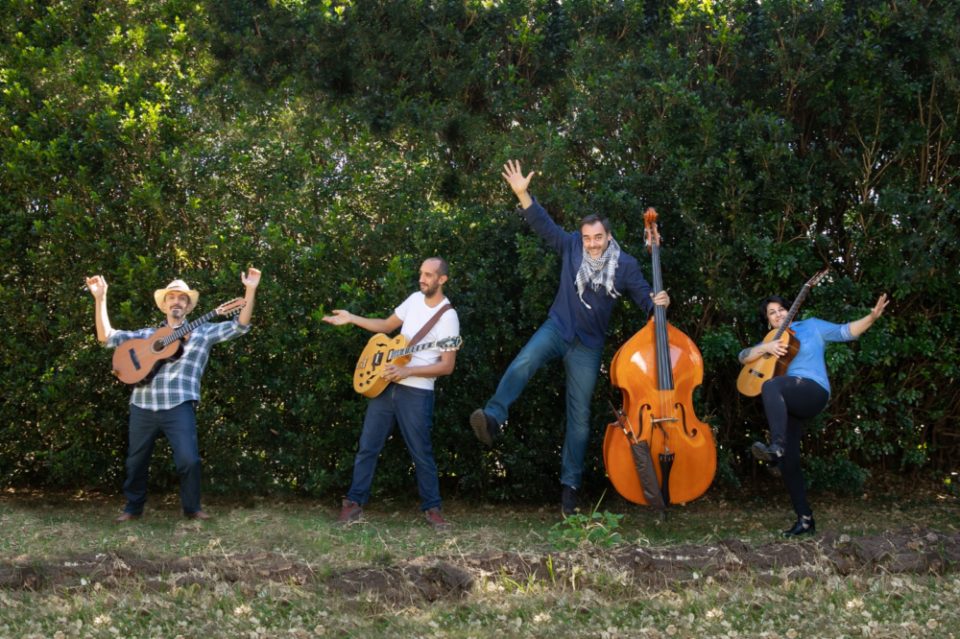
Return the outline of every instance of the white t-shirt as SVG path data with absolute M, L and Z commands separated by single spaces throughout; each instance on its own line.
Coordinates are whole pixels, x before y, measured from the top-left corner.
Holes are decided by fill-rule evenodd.
M 409 342 L 419 331 L 448 300 L 444 297 L 438 306 L 431 307 L 426 304 L 424 294 L 418 291 L 410 295 L 394 312 L 403 322 L 400 332 Z M 455 308 L 445 312 L 419 343 L 434 342 L 449 337 L 459 336 L 459 321 Z M 409 366 L 421 366 L 433 364 L 440 360 L 441 351 L 429 349 L 413 353 Z M 434 390 L 435 378 L 419 377 L 413 375 L 396 383 L 411 387 Z

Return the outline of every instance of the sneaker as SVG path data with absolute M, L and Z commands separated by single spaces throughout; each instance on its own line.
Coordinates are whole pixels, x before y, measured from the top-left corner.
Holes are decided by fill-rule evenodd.
M 477 438 L 484 444 L 488 446 L 492 446 L 495 439 L 501 435 L 502 428 L 493 417 L 481 409 L 476 409 L 471 415 L 469 421 Z
M 754 457 L 765 462 L 776 462 L 783 456 L 784 452 L 783 448 L 776 444 L 767 445 L 762 442 L 756 441 L 751 447 L 751 451 Z
M 337 521 L 340 524 L 350 524 L 359 522 L 362 518 L 363 514 L 362 505 L 347 499 L 342 499 L 342 508 Z
M 435 507 L 424 511 L 424 516 L 428 524 L 432 526 L 436 530 L 446 530 L 450 528 L 450 524 L 444 519 L 439 508 Z
M 790 529 L 783 531 L 782 536 L 788 538 L 795 537 L 807 534 L 811 534 L 815 533 L 815 522 L 812 516 L 800 516 L 794 525 Z
M 572 487 L 564 484 L 562 485 L 561 500 L 561 511 L 564 517 L 571 516 L 580 512 L 578 504 L 578 489 Z

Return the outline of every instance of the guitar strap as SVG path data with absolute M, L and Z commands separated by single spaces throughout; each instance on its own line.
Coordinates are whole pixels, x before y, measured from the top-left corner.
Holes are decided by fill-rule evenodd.
M 451 304 L 447 303 L 438 310 L 408 343 L 408 347 L 415 345 L 421 341 L 433 327 L 444 313 L 452 308 Z

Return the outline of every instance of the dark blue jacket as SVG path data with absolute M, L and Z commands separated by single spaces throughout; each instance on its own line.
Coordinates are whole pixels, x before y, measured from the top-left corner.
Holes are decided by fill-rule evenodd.
M 616 299 L 608 295 L 605 289 L 596 292 L 587 286 L 582 297 L 592 308 L 587 308 L 579 298 L 576 286 L 576 277 L 582 261 L 583 247 L 581 231 L 566 232 L 555 223 L 544 208 L 534 199 L 533 204 L 522 212 L 529 225 L 554 249 L 560 253 L 562 262 L 560 285 L 548 315 L 559 325 L 563 339 L 571 344 L 576 336 L 588 348 L 602 348 Z M 637 260 L 629 254 L 621 251 L 614 281 L 616 290 L 622 295 L 628 295 L 649 314 L 655 308 L 650 296 L 652 289 L 641 273 Z

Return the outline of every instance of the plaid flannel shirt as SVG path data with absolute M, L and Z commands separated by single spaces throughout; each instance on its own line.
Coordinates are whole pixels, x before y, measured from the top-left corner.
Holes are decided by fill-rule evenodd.
M 200 401 L 200 380 L 209 358 L 210 350 L 215 344 L 232 339 L 250 331 L 250 325 L 241 325 L 235 320 L 202 324 L 191 332 L 180 357 L 173 360 L 166 360 L 160 367 L 156 375 L 147 383 L 136 386 L 132 393 L 130 403 L 144 409 L 154 411 L 170 409 L 186 401 Z M 150 337 L 159 327 L 149 327 L 134 331 L 115 331 L 107 340 L 107 347 L 115 348 L 128 339 L 140 339 Z

